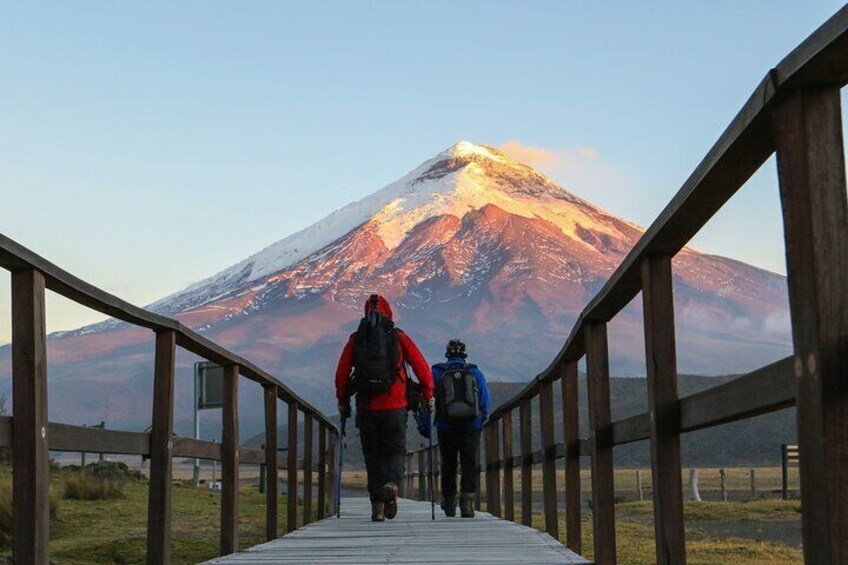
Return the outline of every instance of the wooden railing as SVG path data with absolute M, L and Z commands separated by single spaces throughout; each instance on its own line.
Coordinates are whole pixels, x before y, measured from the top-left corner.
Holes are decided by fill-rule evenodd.
M 686 563 L 679 434 L 796 406 L 800 460 L 804 557 L 809 564 L 848 563 L 848 312 L 848 212 L 839 90 L 848 80 L 848 8 L 843 8 L 769 72 L 694 172 L 579 317 L 558 356 L 518 394 L 493 411 L 485 425 L 487 506 L 490 512 L 514 520 L 513 469 L 521 467 L 521 521 L 531 524 L 531 465 L 541 462 L 545 529 L 555 537 L 559 534 L 555 472 L 557 459 L 565 459 L 566 541 L 571 550 L 581 553 L 580 457 L 591 457 L 594 558 L 598 564 L 616 563 L 615 515 L 612 454 L 614 446 L 641 440 L 651 440 L 656 559 L 661 565 Z M 782 205 L 790 306 L 795 354 L 735 380 L 685 398 L 678 398 L 671 260 L 770 156 L 776 153 Z M 611 421 L 607 323 L 641 292 L 643 305 L 649 412 L 624 419 Z M 578 438 L 578 361 L 586 357 L 590 437 Z M 560 382 L 563 411 L 563 443 L 554 443 L 553 389 Z M 531 401 L 539 397 L 542 449 L 533 452 L 531 441 Z M 512 414 L 519 410 L 520 455 L 512 453 Z
M 265 464 L 267 468 L 266 505 L 266 539 L 278 537 L 277 511 L 278 467 L 287 468 L 288 497 L 287 532 L 298 528 L 297 508 L 299 413 L 304 412 L 303 523 L 312 521 L 313 426 L 319 425 L 317 457 L 318 506 L 317 520 L 332 511 L 337 474 L 336 462 L 339 431 L 331 421 L 270 374 L 176 321 L 131 305 L 79 279 L 0 234 L 0 266 L 12 272 L 12 381 L 13 417 L 0 417 L 0 447 L 12 447 L 13 483 L 12 549 L 14 563 L 49 563 L 49 450 L 141 455 L 150 457 L 147 545 L 147 562 L 158 565 L 170 562 L 172 458 L 181 456 L 221 461 L 222 484 L 221 503 L 220 554 L 225 555 L 238 550 L 238 464 Z M 151 433 L 117 431 L 48 422 L 45 310 L 45 288 L 83 305 L 133 325 L 149 328 L 155 333 L 155 358 Z M 177 346 L 224 366 L 223 436 L 221 444 L 173 436 L 175 352 Z M 259 384 L 264 390 L 266 450 L 244 448 L 238 445 L 238 385 L 240 375 Z M 288 403 L 288 452 L 282 461 L 277 452 L 277 399 Z

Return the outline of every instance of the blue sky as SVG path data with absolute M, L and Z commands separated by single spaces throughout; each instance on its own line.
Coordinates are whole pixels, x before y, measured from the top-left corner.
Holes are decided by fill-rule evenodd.
M 511 141 L 555 157 L 536 164 L 567 188 L 617 214 L 646 226 L 653 220 L 720 134 L 767 71 L 840 7 L 838 1 L 809 0 L 805 2 L 292 2 L 0 3 L 0 231 L 91 282 L 136 303 L 145 304 L 211 274 L 391 182 L 437 152 L 461 139 L 498 146 Z M 783 251 L 774 167 L 771 161 L 692 244 L 782 273 Z M 71 328 L 100 316 L 53 300 L 49 313 L 50 329 Z M 8 276 L 0 272 L 0 343 L 8 340 Z

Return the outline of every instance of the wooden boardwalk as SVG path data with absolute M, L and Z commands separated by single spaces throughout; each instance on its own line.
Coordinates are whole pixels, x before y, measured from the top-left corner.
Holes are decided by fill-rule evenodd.
M 544 532 L 496 518 L 485 512 L 478 512 L 474 519 L 448 518 L 437 508 L 436 521 L 431 521 L 430 503 L 403 499 L 399 501 L 399 513 L 395 520 L 378 523 L 370 523 L 370 504 L 367 498 L 343 499 L 341 520 L 333 517 L 311 524 L 271 542 L 256 546 L 245 552 L 211 560 L 208 564 L 306 563 L 313 564 L 430 564 L 471 564 L 524 563 L 541 564 L 590 563 Z

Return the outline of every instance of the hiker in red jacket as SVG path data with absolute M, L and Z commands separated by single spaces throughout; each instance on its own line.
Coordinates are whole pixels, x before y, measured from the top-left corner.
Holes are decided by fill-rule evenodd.
M 351 416 L 350 398 L 355 393 L 357 397 L 356 425 L 359 430 L 368 478 L 368 489 L 372 505 L 372 521 L 382 521 L 386 518 L 393 519 L 397 513 L 398 486 L 403 475 L 406 443 L 407 415 L 407 363 L 412 367 L 418 379 L 418 390 L 432 409 L 434 389 L 430 367 L 411 338 L 393 325 L 391 307 L 382 296 L 372 295 L 365 304 L 365 316 L 361 321 L 358 329 L 349 339 L 341 354 L 335 378 L 339 413 L 343 419 Z

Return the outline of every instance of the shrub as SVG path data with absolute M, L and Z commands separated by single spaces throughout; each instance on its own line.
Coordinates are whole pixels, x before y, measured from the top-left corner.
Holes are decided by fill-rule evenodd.
M 123 497 L 123 488 L 125 481 L 118 480 L 105 476 L 99 476 L 87 473 L 81 473 L 70 473 L 65 476 L 64 485 L 64 498 L 68 499 L 83 500 L 98 500 Z

